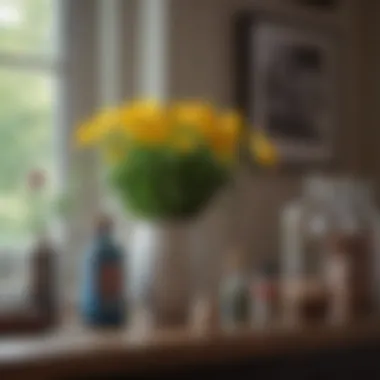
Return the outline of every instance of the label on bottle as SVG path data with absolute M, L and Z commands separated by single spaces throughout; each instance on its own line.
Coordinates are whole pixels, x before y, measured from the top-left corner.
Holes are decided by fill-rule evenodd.
M 121 301 L 122 289 L 122 272 L 120 267 L 117 262 L 106 262 L 101 265 L 100 272 L 99 287 L 101 299 L 107 304 Z
M 369 312 L 371 308 L 371 264 L 370 239 L 369 234 L 361 231 L 356 233 L 344 234 L 344 233 L 334 236 L 332 248 L 332 252 L 338 257 L 334 260 L 339 262 L 342 271 L 335 273 L 334 290 L 342 292 L 341 288 L 343 288 L 347 299 L 347 313 L 354 315 L 361 315 Z

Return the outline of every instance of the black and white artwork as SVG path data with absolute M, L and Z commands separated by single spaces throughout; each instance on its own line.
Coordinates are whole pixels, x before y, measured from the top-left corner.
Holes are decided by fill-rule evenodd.
M 245 51 L 244 57 L 248 61 L 243 64 L 245 78 L 241 78 L 239 86 L 246 86 L 240 93 L 245 97 L 243 102 L 250 124 L 257 128 L 263 129 L 276 144 L 283 162 L 320 162 L 328 160 L 332 154 L 332 140 L 337 121 L 336 116 L 337 111 L 335 90 L 336 84 L 335 65 L 336 61 L 334 45 L 328 35 L 294 26 L 290 23 L 282 23 L 253 19 L 245 26 Z

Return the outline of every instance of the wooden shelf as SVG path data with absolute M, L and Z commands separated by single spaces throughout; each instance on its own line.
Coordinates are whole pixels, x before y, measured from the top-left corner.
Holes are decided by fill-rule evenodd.
M 124 330 L 112 331 L 89 331 L 78 326 L 73 326 L 42 336 L 4 340 L 0 341 L 0 376 L 2 380 L 24 378 L 26 373 L 29 379 L 54 378 L 58 375 L 64 377 L 96 374 L 121 373 L 135 373 L 174 368 L 182 366 L 224 363 L 252 358 L 274 356 L 284 354 L 353 346 L 370 343 L 380 342 L 380 321 L 378 319 L 349 326 L 335 327 L 318 326 L 302 329 L 290 329 L 275 327 L 262 330 L 242 329 L 231 332 L 216 331 L 212 333 L 203 334 L 187 331 L 172 331 L 140 332 Z

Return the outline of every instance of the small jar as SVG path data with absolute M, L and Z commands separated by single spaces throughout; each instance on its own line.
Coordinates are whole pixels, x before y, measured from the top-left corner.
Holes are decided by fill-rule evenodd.
M 245 268 L 243 256 L 240 252 L 234 251 L 227 257 L 225 272 L 221 283 L 219 297 L 219 305 L 221 325 L 224 328 L 234 328 L 248 324 L 250 313 L 250 296 L 248 279 L 244 269 Z
M 279 284 L 278 267 L 275 262 L 269 260 L 259 265 L 253 276 L 251 284 L 251 296 L 252 298 L 251 305 L 252 325 L 257 326 L 263 326 L 275 322 L 278 316 L 279 306 Z
M 219 318 L 218 307 L 217 303 L 215 299 L 211 294 L 202 294 L 195 298 L 192 305 L 191 309 L 190 322 L 192 330 L 200 334 L 208 334 L 217 331 L 219 328 Z

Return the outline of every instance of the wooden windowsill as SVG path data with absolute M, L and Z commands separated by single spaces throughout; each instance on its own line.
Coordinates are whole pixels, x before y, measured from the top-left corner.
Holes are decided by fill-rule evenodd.
M 29 379 L 40 379 L 73 376 L 114 373 L 133 373 L 172 368 L 179 366 L 198 364 L 213 364 L 256 357 L 265 357 L 288 353 L 343 347 L 365 343 L 380 342 L 380 320 L 376 319 L 349 326 L 334 327 L 318 326 L 301 329 L 292 329 L 281 327 L 276 327 L 258 330 L 242 329 L 228 332 L 216 331 L 212 333 L 202 334 L 184 330 L 180 331 L 140 332 L 124 330 L 110 331 L 90 331 L 78 326 L 72 326 L 41 336 L 35 337 L 0 340 L 0 376 L 2 380 L 23 379 L 26 373 Z

